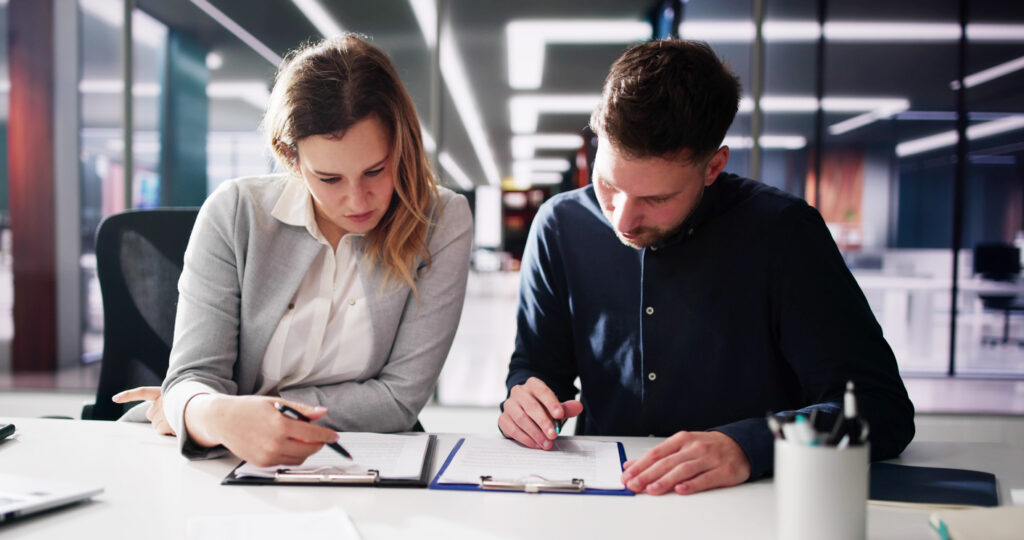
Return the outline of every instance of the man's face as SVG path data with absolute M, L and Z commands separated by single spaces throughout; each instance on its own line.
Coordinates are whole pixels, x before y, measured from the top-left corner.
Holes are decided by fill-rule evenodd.
M 723 146 L 709 158 L 697 161 L 676 157 L 631 158 L 601 137 L 598 144 L 593 173 L 594 189 L 603 212 L 621 241 L 632 248 L 643 248 L 659 242 L 676 231 L 699 203 L 705 187 L 713 183 L 728 161 L 729 149 Z

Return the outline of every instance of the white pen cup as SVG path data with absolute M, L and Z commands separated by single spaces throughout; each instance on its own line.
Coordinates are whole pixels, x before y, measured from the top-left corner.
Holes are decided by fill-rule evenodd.
M 774 475 L 777 509 L 778 538 L 788 540 L 863 540 L 866 536 L 866 511 L 869 482 L 869 444 L 841 449 L 831 446 L 811 446 L 779 438 L 775 442 Z

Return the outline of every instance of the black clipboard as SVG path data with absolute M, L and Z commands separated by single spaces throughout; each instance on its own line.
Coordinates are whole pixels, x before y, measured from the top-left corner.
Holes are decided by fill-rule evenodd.
M 235 472 L 247 462 L 240 462 L 222 481 L 220 485 L 269 485 L 302 486 L 357 487 L 392 487 L 425 488 L 429 485 L 430 472 L 436 441 L 436 435 L 428 435 L 427 446 L 419 478 L 413 479 L 398 479 L 381 477 L 376 469 L 361 472 L 320 470 L 307 471 L 282 467 L 274 478 L 249 476 L 238 477 Z

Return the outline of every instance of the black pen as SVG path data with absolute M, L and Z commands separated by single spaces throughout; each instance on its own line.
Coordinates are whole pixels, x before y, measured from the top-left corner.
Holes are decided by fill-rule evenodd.
M 556 434 L 560 434 L 562 427 L 563 427 L 566 420 L 564 419 L 555 419 L 554 421 L 553 419 L 554 428 L 556 432 Z
M 275 408 L 285 416 L 292 419 L 307 422 L 311 422 L 311 420 L 300 412 L 290 406 L 277 402 L 274 403 Z M 351 460 L 352 458 L 351 454 L 336 442 L 325 443 L 331 448 L 343 456 Z

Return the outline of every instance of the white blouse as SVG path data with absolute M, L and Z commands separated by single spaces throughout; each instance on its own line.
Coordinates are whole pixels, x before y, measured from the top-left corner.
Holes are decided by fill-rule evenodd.
M 336 252 L 320 231 L 315 219 L 312 197 L 303 182 L 288 182 L 272 212 L 272 216 L 286 224 L 304 227 L 322 246 L 321 252 L 307 271 L 287 310 L 274 331 L 264 356 L 259 394 L 277 394 L 288 387 L 321 385 L 354 380 L 368 367 L 373 343 L 373 330 L 365 301 L 366 296 L 359 275 L 360 255 L 352 245 L 363 234 L 349 233 L 340 238 Z

